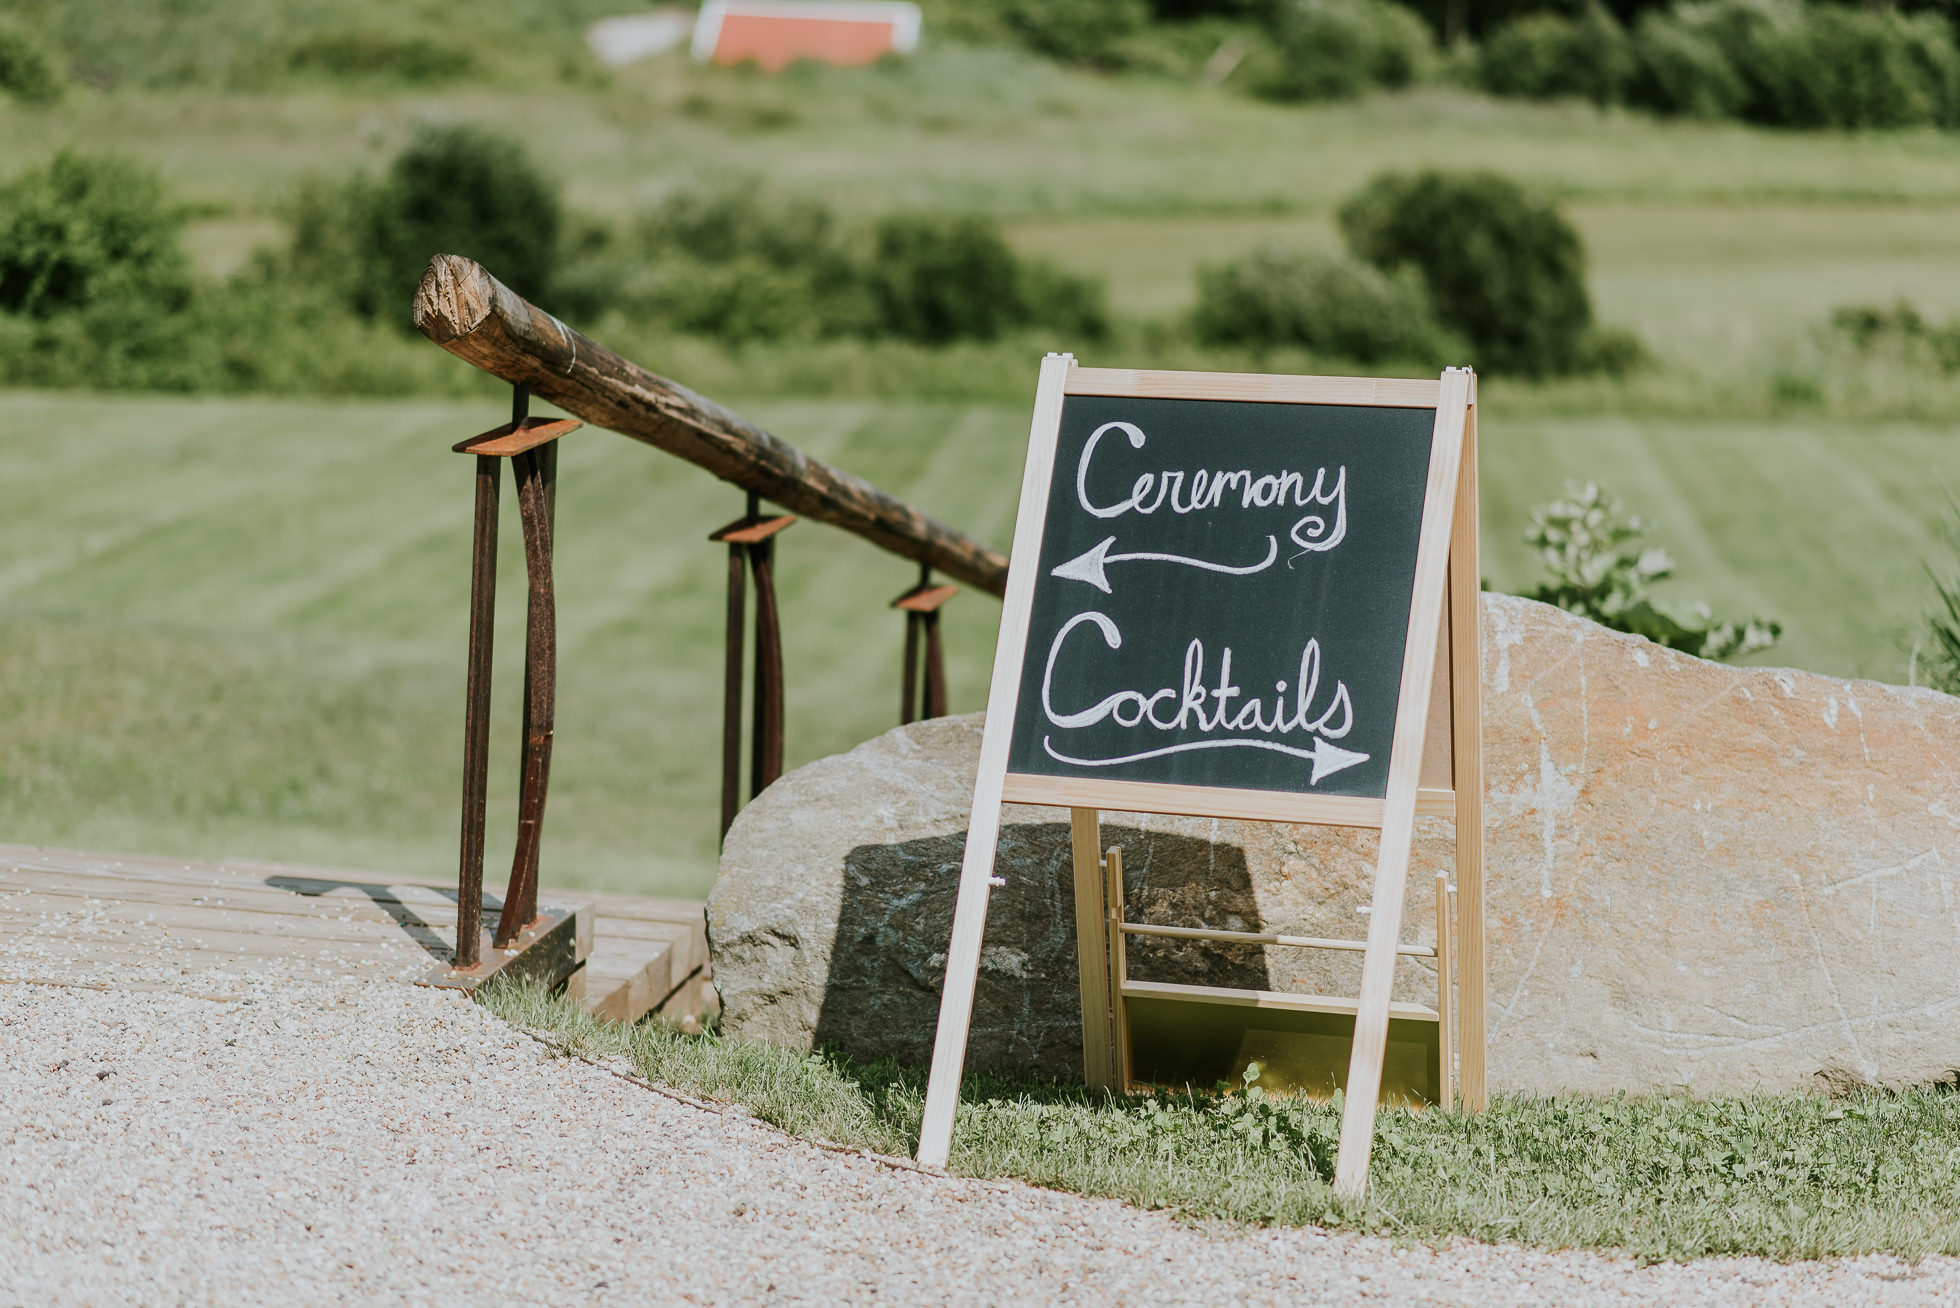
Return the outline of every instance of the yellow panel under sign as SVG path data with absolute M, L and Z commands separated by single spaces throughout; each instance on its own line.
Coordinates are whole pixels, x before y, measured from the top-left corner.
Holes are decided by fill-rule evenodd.
M 1349 1066 L 1354 1018 L 1350 1015 L 1242 1007 L 1134 997 L 1127 1000 L 1133 1074 L 1135 1083 L 1209 1090 L 1222 1082 L 1237 1087 L 1248 1065 L 1257 1063 L 1261 1072 L 1253 1083 L 1273 1094 L 1296 1094 L 1323 1101 L 1344 1085 Z M 1399 1018 L 1390 1020 L 1382 1084 L 1383 1104 L 1414 1108 L 1434 1104 L 1439 1096 L 1439 1026 L 1434 1020 Z

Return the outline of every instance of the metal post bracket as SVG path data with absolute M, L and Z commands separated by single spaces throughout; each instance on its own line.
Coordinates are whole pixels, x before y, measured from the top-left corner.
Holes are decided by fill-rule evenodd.
M 557 419 L 527 418 L 520 422 L 503 425 L 452 446 L 452 452 L 495 457 L 514 457 L 548 443 L 584 426 L 580 419 Z

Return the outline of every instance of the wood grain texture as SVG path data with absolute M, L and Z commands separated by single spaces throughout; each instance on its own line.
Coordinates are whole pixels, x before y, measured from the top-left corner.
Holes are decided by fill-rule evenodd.
M 1437 1007 L 1439 1027 L 1439 1047 L 1438 1104 L 1446 1109 L 1453 1106 L 1454 1096 L 1456 1042 L 1453 1037 L 1453 1002 L 1452 998 L 1453 958 L 1451 943 L 1453 896 L 1450 892 L 1447 873 L 1438 872 L 1435 879 L 1435 893 L 1437 980 Z
M 1197 939 L 1227 943 L 1237 943 L 1364 953 L 1367 942 L 1331 938 L 1239 931 L 1202 927 L 1189 927 L 1136 923 L 1122 923 L 1119 928 L 1123 934 L 1172 938 Z M 1407 957 L 1435 958 L 1437 951 L 1429 947 L 1404 944 L 1397 947 L 1398 954 Z
M 1368 937 L 1354 1030 L 1335 1179 L 1336 1195 L 1357 1202 L 1365 1193 L 1392 1005 L 1390 999 L 1417 803 L 1421 757 L 1447 586 L 1471 373 L 1451 368 L 1441 378 L 1418 550 Z
M 1094 1088 L 1111 1086 L 1115 1070 L 1111 1057 L 1111 1012 L 1107 965 L 1106 910 L 1101 859 L 1099 814 L 1093 809 L 1076 808 L 1071 811 L 1072 861 L 1085 1083 Z
M 1157 813 L 1370 828 L 1380 828 L 1385 801 L 1377 799 L 1267 791 L 1010 773 L 1003 780 L 1003 802 L 1050 806 L 1091 807 L 1109 811 Z M 1424 816 L 1453 816 L 1456 811 L 1455 795 L 1449 790 L 1423 789 L 1418 791 L 1417 814 Z
M 1451 679 L 1456 691 L 1453 706 L 1453 770 L 1458 780 L 1455 817 L 1459 999 L 1460 1094 L 1465 1111 L 1481 1112 L 1487 1103 L 1487 961 L 1484 871 L 1484 786 L 1482 740 L 1482 645 L 1477 436 L 1477 408 L 1473 401 L 1466 418 L 1450 575 Z
M 1078 368 L 1071 374 L 1067 394 L 1152 398 L 1173 398 L 1390 407 L 1434 408 L 1438 404 L 1439 382 L 1425 379 L 1393 379 Z
M 832 468 L 721 406 L 600 346 L 515 294 L 473 260 L 441 253 L 431 260 L 413 300 L 414 323 L 427 338 L 477 367 L 514 384 L 528 384 L 534 394 L 590 422 L 657 447 L 800 515 L 850 531 L 894 554 L 917 561 L 997 596 L 1005 590 L 1008 560 L 996 550 L 934 520 L 859 478 Z
M 1157 982 L 1126 981 L 1120 989 L 1125 998 L 1172 1000 L 1261 1009 L 1308 1012 L 1355 1016 L 1360 1002 L 1354 998 Z M 1397 1001 L 1389 1006 L 1389 1015 L 1398 1020 L 1437 1021 L 1438 1013 L 1427 1006 Z
M 1128 986 L 1126 941 L 1121 927 L 1125 909 L 1125 888 L 1121 847 L 1110 847 L 1102 860 L 1107 917 L 1108 971 L 1112 1002 L 1112 1053 L 1117 1091 L 1128 1094 L 1132 1089 L 1134 1080 L 1134 1061 L 1129 1017 L 1125 1001 Z
M 1015 716 L 1066 381 L 1075 360 L 1068 354 L 1050 354 L 1042 362 L 1019 503 L 1011 567 L 1007 580 L 972 806 L 945 973 L 917 1160 L 926 1167 L 943 1167 L 949 1154 L 970 1021 L 989 891 L 998 843 L 1002 790 Z

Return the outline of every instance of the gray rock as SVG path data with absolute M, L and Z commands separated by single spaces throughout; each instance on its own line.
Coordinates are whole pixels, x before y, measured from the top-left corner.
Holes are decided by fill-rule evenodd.
M 1953 1077 L 1960 1054 L 1960 700 L 1926 691 L 1695 660 L 1531 602 L 1491 594 L 1484 606 L 1491 1073 L 1493 1087 L 1537 1091 L 1745 1090 L 1919 1084 Z M 788 774 L 743 813 L 730 834 L 707 911 L 725 1030 L 801 1048 L 832 1042 L 860 1057 L 924 1062 L 929 1056 L 983 716 L 914 724 Z M 1363 935 L 1377 836 L 1367 831 L 1105 813 L 1103 843 L 1123 845 L 1130 920 L 1353 937 Z M 1079 1014 L 1066 812 L 1009 807 L 986 936 L 968 1065 L 1080 1076 Z M 1358 986 L 1358 955 L 1135 941 L 1133 976 L 1351 995 Z M 1448 820 L 1420 820 L 1401 938 L 1433 943 L 1433 874 L 1452 865 Z M 1396 997 L 1433 1004 L 1434 971 L 1410 959 L 1398 966 Z

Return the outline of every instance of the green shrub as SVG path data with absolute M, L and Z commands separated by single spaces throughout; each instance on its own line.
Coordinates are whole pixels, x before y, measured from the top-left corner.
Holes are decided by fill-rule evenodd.
M 569 262 L 560 279 L 567 311 L 595 316 L 611 310 L 644 324 L 725 341 L 894 337 L 935 346 L 963 340 L 992 340 L 1024 327 L 1048 327 L 1076 337 L 1101 338 L 1109 327 L 1101 284 L 1016 255 L 992 221 L 972 216 L 890 215 L 869 228 L 846 229 L 819 203 L 770 197 L 751 185 L 701 193 L 677 193 L 638 221 L 623 240 L 588 242 Z
M 57 101 L 65 90 L 64 81 L 48 51 L 34 35 L 12 22 L 0 21 L 0 90 L 24 105 L 46 105 Z
M 1051 327 L 1070 335 L 1101 337 L 1108 325 L 1099 285 L 1050 268 L 1026 267 L 1006 243 L 994 222 L 972 216 L 892 215 L 877 223 L 867 279 L 880 333 L 929 344 L 943 344 L 960 339 L 993 340 L 1011 328 L 1029 325 Z
M 1469 341 L 1476 364 L 1486 370 L 1537 377 L 1574 371 L 1585 362 L 1584 349 L 1592 327 L 1592 312 L 1585 282 L 1585 254 L 1578 234 L 1550 203 L 1534 197 L 1513 181 L 1495 173 L 1430 171 L 1414 175 L 1379 175 L 1341 207 L 1338 221 L 1352 251 L 1384 271 L 1411 266 L 1422 275 L 1439 320 Z
M 1235 260 L 1199 269 L 1199 298 L 1192 317 L 1192 333 L 1205 344 L 1271 349 L 1291 345 L 1362 364 L 1404 360 L 1438 365 L 1452 350 L 1447 333 L 1439 326 L 1418 273 L 1408 267 L 1389 274 L 1357 261 L 1271 248 Z
M 1661 645 L 1710 659 L 1730 659 L 1768 648 L 1781 638 L 1781 624 L 1760 618 L 1717 623 L 1706 604 L 1696 603 L 1689 618 L 1677 618 L 1660 609 L 1648 594 L 1652 585 L 1672 575 L 1674 562 L 1663 548 L 1640 545 L 1650 525 L 1626 512 L 1594 482 L 1567 484 L 1567 497 L 1535 509 L 1525 539 L 1536 552 L 1547 579 L 1524 596 L 1555 605 L 1613 629 L 1640 635 Z
M 1906 15 L 1890 9 L 1856 9 L 1830 5 L 1804 6 L 1792 0 L 1717 0 L 1709 5 L 1682 9 L 1683 22 L 1708 34 L 1720 45 L 1747 88 L 1741 116 L 1761 124 L 1799 128 L 1862 128 L 1960 124 L 1960 54 L 1956 54 L 1952 26 L 1936 13 Z
M 478 70 L 477 58 L 471 51 L 420 35 L 393 35 L 356 31 L 310 37 L 295 44 L 288 55 L 288 66 L 296 72 L 321 74 L 339 80 L 379 80 L 414 85 L 431 84 L 455 80 Z
M 29 170 L 0 188 L 0 310 L 40 319 L 102 303 L 151 302 L 174 307 L 182 304 L 190 292 L 189 262 L 180 244 L 183 210 L 169 201 L 159 176 L 130 160 L 64 150 L 43 167 Z
M 1479 80 L 1484 89 L 1497 96 L 1537 99 L 1575 97 L 1588 99 L 1601 106 L 1620 102 L 1635 71 L 1634 45 L 1609 11 L 1595 2 L 1573 17 L 1545 11 L 1526 15 L 1499 28 L 1484 45 L 1478 63 Z
M 1146 29 L 1151 17 L 1146 0 L 995 0 L 995 20 L 1012 40 L 1032 51 L 1068 63 L 1105 66 L 1120 62 L 1117 52 L 1120 43 Z
M 1887 354 L 1911 366 L 1930 366 L 1946 374 L 1960 373 L 1960 317 L 1939 325 L 1927 320 L 1915 306 L 1902 298 L 1892 306 L 1854 305 L 1835 308 L 1830 319 L 1831 330 L 1861 355 Z
M 1401 87 L 1422 77 L 1434 54 L 1428 27 L 1411 11 L 1387 0 L 1287 0 L 1276 9 L 1272 20 L 1273 48 L 1249 77 L 1255 90 L 1268 98 L 1290 101 L 1351 99 L 1373 86 Z
M 565 312 L 594 315 L 615 304 L 630 315 L 662 321 L 670 329 L 728 341 L 797 339 L 872 333 L 876 318 L 857 253 L 829 210 L 815 202 L 767 196 L 752 184 L 702 192 L 678 192 L 635 222 L 623 245 L 592 244 L 592 256 L 572 258 L 563 278 Z
M 314 183 L 302 189 L 287 214 L 294 230 L 289 259 L 295 275 L 336 288 L 347 304 L 364 318 L 408 325 L 410 300 L 431 255 L 448 252 L 473 258 L 517 293 L 538 302 L 549 302 L 561 251 L 564 217 L 558 190 L 516 141 L 468 125 L 420 127 L 379 180 L 360 175 L 335 184 Z
M 1914 681 L 1920 669 L 1924 671 L 1927 685 L 1951 695 L 1960 695 L 1960 506 L 1949 493 L 1947 518 L 1940 533 L 1947 555 L 1940 568 L 1929 562 L 1925 566 L 1934 593 L 1924 619 L 1924 630 L 1913 651 Z
M 1689 24 L 1673 14 L 1651 11 L 1643 15 L 1635 29 L 1633 41 L 1634 71 L 1627 89 L 1629 102 L 1663 116 L 1716 120 L 1736 117 L 1742 110 L 1748 93 L 1745 83 L 1721 45 L 1705 25 Z

